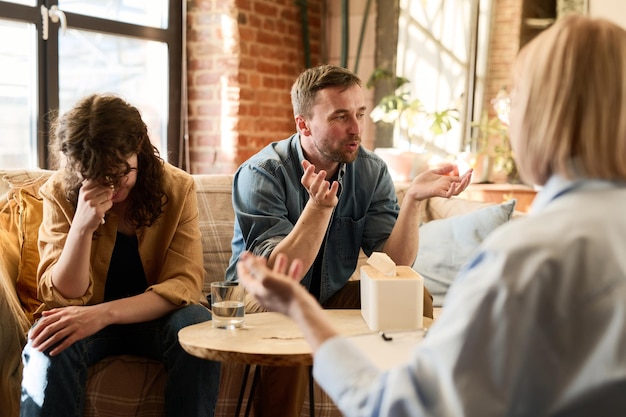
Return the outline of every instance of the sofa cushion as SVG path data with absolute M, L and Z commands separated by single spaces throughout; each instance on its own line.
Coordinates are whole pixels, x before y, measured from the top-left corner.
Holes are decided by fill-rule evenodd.
M 199 212 L 199 221 L 202 240 L 204 263 L 207 274 L 205 279 L 204 290 L 205 294 L 210 293 L 210 282 L 224 280 L 225 271 L 229 263 L 232 251 L 231 244 L 234 222 L 234 214 L 231 195 L 233 175 L 215 175 L 194 175 Z
M 37 269 L 39 261 L 38 242 L 38 234 L 39 226 L 42 220 L 42 200 L 39 194 L 39 188 L 51 176 L 52 171 L 45 171 L 34 170 L 30 171 L 13 171 L 0 173 L 4 182 L 9 184 L 8 198 L 16 204 L 9 204 L 9 210 L 16 210 L 12 214 L 17 220 L 18 241 L 20 257 L 17 267 L 16 291 L 25 312 L 31 322 L 33 321 L 33 314 L 41 303 L 37 298 Z
M 19 217 L 20 243 L 20 262 L 19 262 L 16 288 L 18 295 L 26 313 L 32 321 L 34 313 L 41 304 L 37 297 L 37 270 L 39 262 L 38 241 L 38 230 L 42 220 L 43 212 L 43 203 L 38 193 L 28 189 L 20 189 L 17 194 L 20 211 Z
M 11 213 L 3 210 L 13 201 L 7 201 L 0 213 L 0 334 L 0 416 L 17 416 L 19 412 L 19 406 L 21 379 L 21 350 L 25 343 L 25 336 L 31 324 L 24 312 L 15 290 L 15 279 L 19 255 L 19 249 L 15 227 L 8 227 Z
M 7 282 L 13 286 L 13 291 L 15 291 L 15 287 L 19 261 L 19 242 L 17 228 L 18 230 L 18 213 L 17 202 L 13 199 L 7 199 L 5 196 L 0 205 L 0 237 L 0 257 L 1 265 L 6 273 Z
M 90 367 L 86 390 L 85 407 L 85 417 L 116 416 L 125 416 L 160 417 L 165 415 L 164 408 L 164 397 L 166 381 L 166 372 L 161 362 L 147 358 L 130 355 L 119 355 L 103 359 Z
M 498 205 L 488 203 L 480 209 L 463 214 L 452 215 L 452 217 L 442 218 L 425 223 L 420 226 L 418 255 L 412 267 L 424 277 L 424 284 L 432 294 L 434 307 L 441 307 L 448 289 L 460 270 L 470 259 L 474 252 L 489 233 L 502 224 L 510 220 L 515 208 L 516 200 L 511 200 Z M 454 204 L 446 204 L 451 208 Z
M 433 220 L 444 219 L 469 213 L 487 207 L 493 206 L 494 203 L 466 199 L 458 197 L 446 198 L 434 197 L 427 200 L 427 218 L 422 217 L 422 221 L 425 222 Z

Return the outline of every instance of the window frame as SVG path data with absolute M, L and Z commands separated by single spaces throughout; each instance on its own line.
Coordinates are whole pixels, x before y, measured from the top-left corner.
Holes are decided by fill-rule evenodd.
M 168 64 L 168 115 L 166 149 L 162 149 L 162 157 L 173 165 L 178 165 L 181 140 L 181 116 L 183 40 L 185 17 L 183 13 L 183 0 L 169 0 L 168 21 L 167 28 L 159 28 L 116 21 L 68 12 L 64 12 L 66 16 L 69 28 L 160 42 L 167 44 Z M 40 11 L 41 4 L 49 8 L 59 3 L 55 0 L 49 1 L 38 0 L 36 6 L 32 6 L 0 1 L 0 19 L 19 21 L 35 25 L 38 37 L 36 54 L 37 58 L 37 112 L 37 165 L 41 168 L 52 168 L 54 162 L 50 158 L 48 151 L 50 125 L 51 121 L 49 115 L 59 109 L 59 25 L 51 23 L 47 41 L 42 40 L 42 21 Z

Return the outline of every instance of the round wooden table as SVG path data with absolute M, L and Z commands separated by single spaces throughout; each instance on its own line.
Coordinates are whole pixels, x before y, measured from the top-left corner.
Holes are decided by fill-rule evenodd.
M 269 366 L 289 366 L 308 365 L 312 364 L 311 350 L 302 333 L 291 319 L 279 313 L 269 312 L 246 314 L 243 327 L 234 329 L 226 329 L 214 328 L 210 321 L 186 327 L 179 332 L 179 340 L 184 349 L 190 354 L 202 358 L 219 361 Z M 328 316 L 339 333 L 345 336 L 378 333 L 369 329 L 361 314 L 361 310 L 325 310 Z
M 180 344 L 188 353 L 201 358 L 224 362 L 234 362 L 249 365 L 272 366 L 313 366 L 312 352 L 301 331 L 291 319 L 279 313 L 265 312 L 261 313 L 246 314 L 243 327 L 234 329 L 214 328 L 209 321 L 185 327 L 178 334 Z M 381 332 L 370 330 L 361 314 L 361 310 L 324 310 L 339 333 L 344 336 L 377 335 Z M 236 415 L 239 415 L 250 369 L 247 366 L 242 385 Z M 250 393 L 254 392 L 260 369 L 256 366 Z M 311 412 L 313 416 L 313 384 L 311 379 L 309 386 Z M 429 327 L 433 320 L 424 317 L 424 326 Z M 244 414 L 248 416 L 250 400 Z M 369 352 L 375 359 L 376 353 Z

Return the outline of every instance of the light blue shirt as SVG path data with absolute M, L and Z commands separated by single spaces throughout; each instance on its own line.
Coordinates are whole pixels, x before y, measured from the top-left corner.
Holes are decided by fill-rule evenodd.
M 378 371 L 346 338 L 336 337 L 322 345 L 315 357 L 314 376 L 346 416 L 595 416 L 626 415 L 626 204 L 626 185 L 600 181 L 568 181 L 555 177 L 538 193 L 530 215 L 501 226 L 486 239 L 477 255 L 461 273 L 451 287 L 441 315 L 415 350 L 410 363 L 386 372 Z
M 235 174 L 233 188 L 233 205 L 235 212 L 235 223 L 230 264 L 226 272 L 226 280 L 237 280 L 236 264 L 242 251 L 247 250 L 267 258 L 278 243 L 292 231 L 309 198 L 308 191 L 300 184 L 304 171 L 302 163 L 304 158 L 298 133 L 289 138 L 270 144 L 242 165 Z M 374 251 L 380 251 L 393 228 L 399 212 L 399 208 L 393 182 L 385 163 L 381 158 L 361 147 L 355 162 L 341 165 L 337 180 L 340 185 L 338 195 L 339 200 L 329 225 L 319 225 L 327 229 L 321 271 L 320 302 L 324 302 L 344 285 L 355 270 L 361 247 L 368 256 Z M 301 281 L 305 286 L 309 287 L 312 274 L 312 267 Z

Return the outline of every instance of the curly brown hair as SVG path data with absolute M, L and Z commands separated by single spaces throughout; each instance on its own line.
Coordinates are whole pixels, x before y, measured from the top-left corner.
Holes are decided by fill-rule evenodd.
M 139 110 L 122 99 L 114 95 L 102 94 L 93 94 L 79 101 L 75 106 L 60 117 L 53 126 L 54 138 L 51 151 L 60 153 L 64 171 L 65 191 L 67 199 L 76 207 L 80 187 L 84 180 L 95 180 L 108 185 L 117 186 L 124 175 L 128 174 L 131 169 L 126 159 L 137 153 L 138 169 L 137 181 L 129 198 L 128 220 L 137 227 L 150 226 L 161 216 L 167 197 L 163 187 L 164 163 L 158 151 L 150 141 L 146 125 L 142 119 Z

